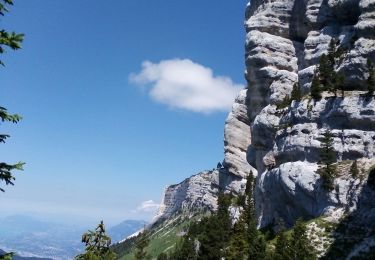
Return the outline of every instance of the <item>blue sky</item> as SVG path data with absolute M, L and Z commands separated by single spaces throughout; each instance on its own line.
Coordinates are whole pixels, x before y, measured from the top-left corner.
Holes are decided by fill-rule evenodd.
M 0 104 L 13 112 L 19 113 L 25 118 L 17 125 L 1 124 L 2 131 L 11 134 L 9 141 L 1 145 L 0 156 L 6 162 L 26 161 L 25 172 L 16 173 L 17 178 L 15 187 L 6 187 L 6 192 L 0 196 L 3 214 L 25 213 L 73 220 L 96 221 L 103 218 L 110 223 L 132 218 L 149 218 L 152 213 L 143 211 L 160 201 L 165 185 L 177 183 L 201 170 L 213 168 L 223 157 L 223 126 L 228 110 L 228 99 L 244 82 L 244 34 L 243 23 L 246 0 L 227 1 L 201 0 L 182 1 L 176 0 L 116 0 L 112 1 L 72 0 L 56 1 L 30 0 L 17 2 L 0 22 L 2 28 L 26 33 L 22 50 L 1 56 L 7 67 L 0 69 Z

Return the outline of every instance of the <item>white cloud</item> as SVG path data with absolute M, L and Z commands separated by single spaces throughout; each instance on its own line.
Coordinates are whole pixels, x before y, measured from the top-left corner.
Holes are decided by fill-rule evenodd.
M 210 68 L 204 66 L 187 59 L 174 59 L 170 60 L 163 60 L 158 63 L 154 63 L 147 61 L 143 62 L 141 71 L 137 74 L 130 74 L 130 82 L 140 86 L 148 85 L 149 94 L 154 101 L 167 105 L 172 108 L 176 108 L 203 113 L 209 113 L 219 111 L 229 111 L 237 94 L 244 86 L 240 84 L 235 84 L 229 77 L 221 76 L 215 76 Z
M 148 200 L 143 202 L 135 209 L 137 210 L 132 210 L 132 213 L 137 213 L 141 212 L 154 213 L 158 209 L 160 204 L 155 202 L 152 200 Z

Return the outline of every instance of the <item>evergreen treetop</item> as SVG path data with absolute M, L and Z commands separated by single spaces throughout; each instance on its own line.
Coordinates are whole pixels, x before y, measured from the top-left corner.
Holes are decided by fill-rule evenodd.
M 273 257 L 274 260 L 292 260 L 292 253 L 290 247 L 290 243 L 289 239 L 286 234 L 286 230 L 283 222 L 279 222 L 279 229 L 276 235 L 276 242 Z
M 291 98 L 292 100 L 296 100 L 297 102 L 301 101 L 302 96 L 301 89 L 298 83 L 295 83 L 293 86 L 293 88 L 291 94 Z
M 317 259 L 313 248 L 307 235 L 307 229 L 302 219 L 298 219 L 294 225 L 290 243 L 290 247 L 292 254 L 292 259 L 295 260 L 313 260 Z
M 369 94 L 372 95 L 375 91 L 375 71 L 374 64 L 368 57 L 367 62 L 367 67 L 369 75 L 367 81 L 367 86 Z
M 327 128 L 325 131 L 321 140 L 321 147 L 322 149 L 320 155 L 321 160 L 323 164 L 331 164 L 335 162 L 336 160 L 336 154 L 333 147 L 333 140 L 334 142 L 333 136 L 331 131 Z
M 85 253 L 79 255 L 74 258 L 77 260 L 113 260 L 117 259 L 116 254 L 110 249 L 111 243 L 111 239 L 105 232 L 105 226 L 102 220 L 94 231 L 90 230 L 82 235 L 82 243 L 84 243 L 86 247 L 85 249 Z
M 321 140 L 321 148 L 320 155 L 321 163 L 323 164 L 322 166 L 318 171 L 323 181 L 322 185 L 325 190 L 329 191 L 333 190 L 334 186 L 334 179 L 336 175 L 336 168 L 334 164 L 336 160 L 336 153 L 333 147 L 333 139 L 331 131 L 327 128 L 323 135 L 323 137 Z
M 322 91 L 321 86 L 320 88 L 320 83 L 319 79 L 317 75 L 314 75 L 311 85 L 310 92 L 311 90 L 311 97 L 316 100 L 320 100 L 322 97 L 321 93 Z

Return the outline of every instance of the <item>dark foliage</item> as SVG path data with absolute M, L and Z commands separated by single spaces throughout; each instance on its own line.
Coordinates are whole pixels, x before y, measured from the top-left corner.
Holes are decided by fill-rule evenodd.
M 333 147 L 333 139 L 331 131 L 327 129 L 324 134 L 322 139 L 321 140 L 321 147 L 320 156 L 322 165 L 319 169 L 318 171 L 323 181 L 322 185 L 325 190 L 329 191 L 333 190 L 334 186 L 334 179 L 336 175 L 336 168 L 334 164 L 336 160 L 336 153 Z
M 135 250 L 136 248 L 135 254 L 135 258 L 139 260 L 142 260 L 146 258 L 147 253 L 146 249 L 150 241 L 149 238 L 149 234 L 147 230 L 144 230 L 137 238 L 135 245 Z
M 373 62 L 369 59 L 367 59 L 367 66 L 369 75 L 367 80 L 367 84 L 368 92 L 372 96 L 375 90 L 375 70 Z
M 291 100 L 301 101 L 302 96 L 301 89 L 298 83 L 295 83 L 293 86 L 292 92 L 291 95 Z
M 110 249 L 111 243 L 111 239 L 105 232 L 105 226 L 102 220 L 94 231 L 90 230 L 82 235 L 82 241 L 85 245 L 85 253 L 79 255 L 74 258 L 80 260 L 116 260 L 116 254 Z

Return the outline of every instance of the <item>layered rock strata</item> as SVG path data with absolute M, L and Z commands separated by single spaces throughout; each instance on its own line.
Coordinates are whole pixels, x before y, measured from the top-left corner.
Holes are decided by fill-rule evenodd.
M 248 82 L 248 90 L 241 91 L 225 123 L 224 144 L 225 155 L 222 168 L 209 172 L 204 172 L 182 182 L 167 188 L 159 216 L 167 217 L 177 212 L 199 208 L 215 210 L 217 193 L 220 189 L 237 194 L 243 192 L 245 184 L 245 177 L 251 172 L 257 175 L 255 193 L 255 200 L 260 227 L 271 225 L 281 219 L 291 226 L 299 216 L 308 219 L 324 216 L 338 221 L 343 215 L 360 214 L 360 218 L 375 220 L 375 215 L 367 198 L 372 188 L 368 185 L 369 171 L 375 164 L 375 98 L 366 93 L 366 81 L 368 74 L 366 63 L 368 58 L 375 62 L 375 1 L 364 0 L 252 0 L 246 11 L 246 78 Z M 345 74 L 344 86 L 346 90 L 343 96 L 325 92 L 321 100 L 312 100 L 309 95 L 312 78 L 316 71 L 319 59 L 323 53 L 327 53 L 329 44 L 334 38 L 340 49 L 344 50 L 344 54 L 336 64 L 335 70 Z M 334 182 L 334 190 L 330 192 L 323 189 L 321 176 L 317 173 L 319 167 L 322 136 L 327 128 L 332 131 L 337 160 L 336 164 L 338 172 Z M 287 107 L 280 109 L 280 104 L 289 96 L 295 83 L 300 83 L 304 97 L 300 102 L 294 101 Z M 349 169 L 354 160 L 358 161 L 360 176 L 352 176 Z M 371 234 L 362 241 L 374 241 Z
M 350 177 L 343 169 L 335 181 L 335 190 L 331 192 L 324 191 L 321 186 L 322 180 L 317 172 L 320 156 L 321 139 L 325 130 L 330 128 L 334 137 L 334 146 L 339 164 L 346 161 L 359 160 L 365 176 L 371 166 L 375 150 L 375 97 L 366 96 L 367 59 L 375 60 L 375 1 L 357 0 L 309 0 L 253 1 L 247 6 L 246 19 L 246 77 L 249 83 L 248 112 L 251 123 L 251 144 L 248 149 L 248 161 L 258 172 L 256 195 L 256 203 L 261 227 L 274 223 L 281 217 L 291 226 L 298 217 L 313 218 L 340 208 L 355 208 L 361 189 L 365 181 Z M 336 97 L 328 93 L 319 101 L 315 101 L 308 97 L 310 85 L 320 57 L 323 53 L 327 53 L 329 44 L 333 38 L 345 53 L 334 69 L 345 74 L 344 86 L 347 90 L 343 96 Z M 285 98 L 290 96 L 293 84 L 298 82 L 306 96 L 301 102 L 293 102 L 288 108 L 276 109 Z

